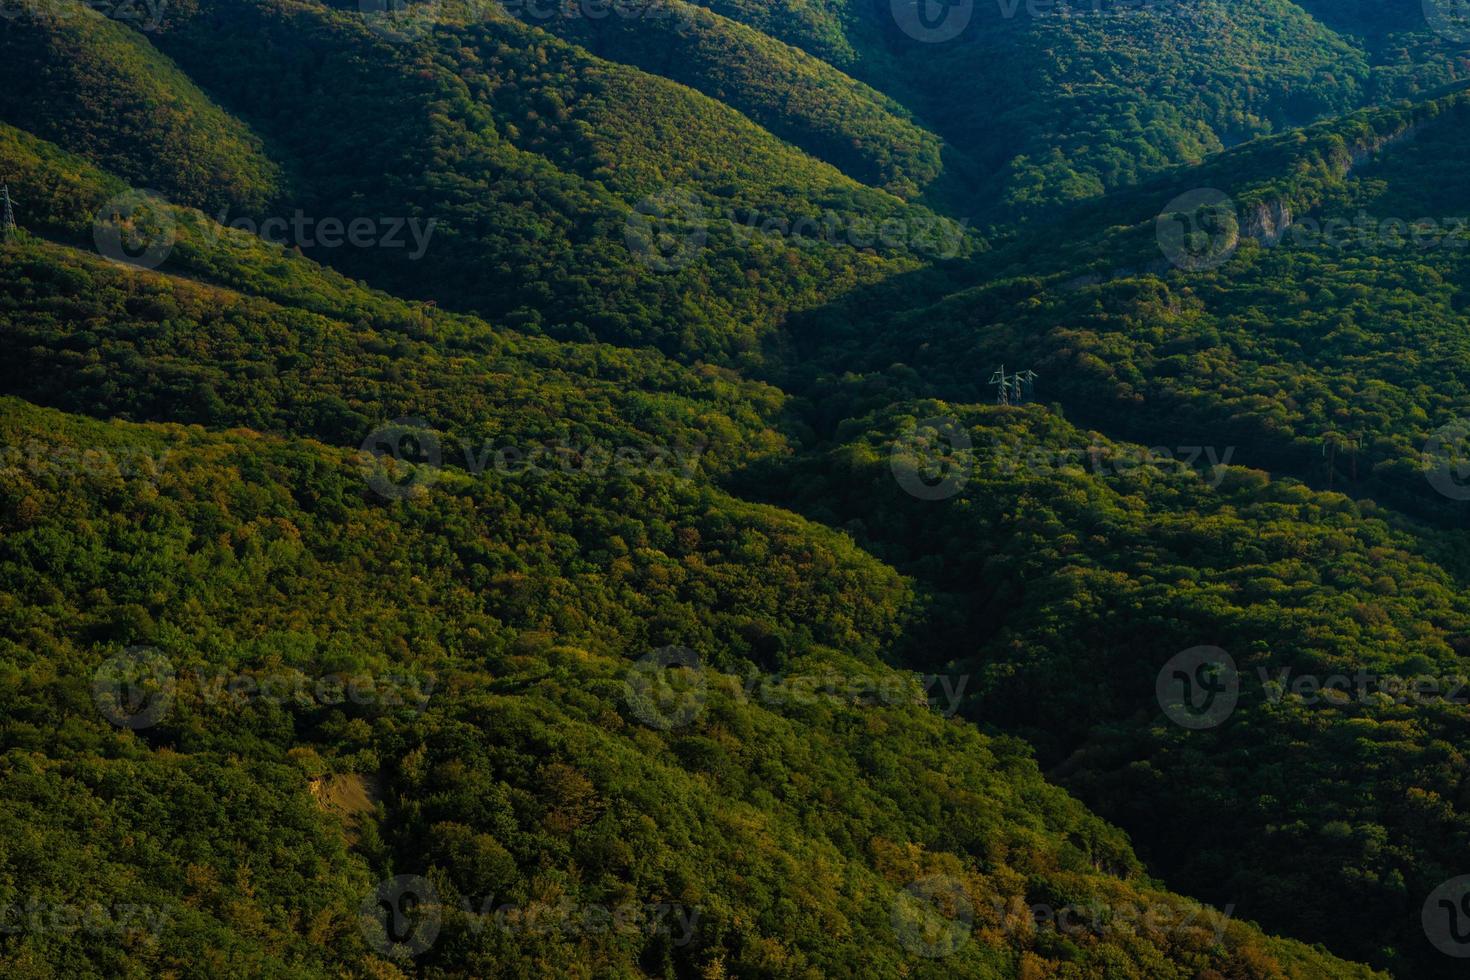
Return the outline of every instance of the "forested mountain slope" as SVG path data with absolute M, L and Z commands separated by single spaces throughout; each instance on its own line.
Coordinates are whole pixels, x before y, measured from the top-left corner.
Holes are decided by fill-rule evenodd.
M 920 372 L 920 392 L 979 400 L 986 376 L 971 366 L 1003 362 L 1033 367 L 1047 378 L 1046 392 L 1083 418 L 1145 443 L 1238 446 L 1237 462 L 1278 471 L 1388 502 L 1435 521 L 1463 527 L 1464 508 L 1424 474 L 1451 461 L 1424 459 L 1425 443 L 1464 414 L 1469 329 L 1464 292 L 1470 269 L 1470 184 L 1444 164 L 1465 154 L 1468 96 L 1459 91 L 1420 103 L 1373 111 L 1239 148 L 1206 164 L 1074 212 L 1068 225 L 1078 236 L 1029 263 L 1036 241 L 1022 241 L 984 265 L 994 276 L 983 284 L 880 321 L 824 313 L 816 342 L 846 368 L 882 369 L 897 360 Z M 1170 235 L 1188 227 L 1197 229 L 1193 246 Z
M 811 358 L 793 373 L 804 417 L 827 444 L 784 473 L 763 467 L 747 487 L 852 532 L 864 547 L 913 575 L 935 598 L 937 637 L 918 631 L 912 657 L 929 669 L 974 670 L 982 679 L 970 717 L 1026 734 L 1062 783 L 1132 831 L 1149 862 L 1200 895 L 1237 897 L 1249 914 L 1409 975 L 1453 975 L 1453 963 L 1423 943 L 1419 906 L 1467 851 L 1461 743 L 1467 718 L 1460 679 L 1470 644 L 1465 611 L 1463 420 L 1467 410 L 1464 303 L 1467 184 L 1444 165 L 1464 155 L 1465 94 L 1455 93 L 1254 143 L 1072 213 L 1073 239 L 1038 257 L 1025 236 L 975 266 L 996 278 L 927 306 L 896 310 L 900 289 L 853 297 L 804 325 Z M 1226 722 L 1201 734 L 1159 722 L 1149 679 L 1169 655 L 1201 645 L 1228 651 L 1241 674 L 1240 703 Z M 886 453 L 924 418 L 963 428 L 974 454 L 969 483 L 942 500 L 916 499 L 893 481 Z M 1034 368 L 1048 411 L 908 401 L 936 394 L 964 403 L 984 400 L 993 367 Z M 1293 696 L 1292 677 L 1370 678 L 1346 697 Z M 1434 677 L 1436 693 L 1424 698 L 1382 693 L 1378 685 Z M 1059 412 L 1136 444 L 1123 447 L 1060 422 Z M 1327 912 L 1313 895 L 1351 896 Z M 1193 220 L 1194 238 L 1170 237 Z
M 6 388 L 104 417 L 197 419 L 206 425 L 100 423 L 4 399 L 3 530 L 7 731 L 3 771 L 11 823 L 8 897 L 148 909 L 152 926 L 119 945 L 109 933 L 21 930 L 6 937 L 5 956 L 15 974 L 265 972 L 334 976 L 342 966 L 391 977 L 403 962 L 360 923 L 379 879 L 405 874 L 434 892 L 435 940 L 414 965 L 443 975 L 520 976 L 528 972 L 823 975 L 908 968 L 974 976 L 1073 969 L 1144 977 L 1265 970 L 1306 977 L 1368 973 L 1165 892 L 1143 874 L 1124 837 L 1043 781 L 1020 742 L 986 736 L 930 707 L 925 684 L 884 664 L 914 608 L 909 584 L 840 535 L 772 508 L 745 504 L 711 487 L 698 466 L 589 466 L 590 442 L 651 448 L 674 432 L 649 417 L 656 404 L 677 418 L 682 402 L 598 382 L 611 364 L 571 350 L 518 394 L 497 373 L 521 357 L 524 372 L 550 352 L 471 321 L 431 313 L 412 330 L 392 325 L 397 301 L 356 291 L 362 315 L 399 337 L 398 364 L 458 348 L 468 388 L 441 362 L 415 378 L 371 358 L 392 340 L 259 298 L 109 263 L 27 237 L 4 248 L 6 335 L 32 359 L 6 378 Z M 313 397 L 324 391 L 348 410 L 392 412 L 410 402 L 441 421 L 439 466 L 414 468 L 331 445 L 348 435 Z M 506 399 L 485 439 L 531 446 L 554 416 L 574 432 L 578 462 L 508 470 L 454 457 L 466 390 Z M 628 694 L 638 659 L 673 645 L 700 658 L 697 710 L 686 720 Z M 164 680 L 138 715 L 106 699 L 108 677 L 144 662 Z M 544 924 L 563 907 L 641 911 L 628 927 L 592 932 Z M 246 281 L 311 281 L 309 262 L 270 254 Z M 1036 924 L 1031 905 L 1066 908 L 1095 925 L 1063 931 Z M 375 678 L 371 696 L 330 697 L 331 678 Z M 79 852 L 67 829 L 83 821 L 102 830 Z M 327 805 L 348 786 L 366 802 L 346 812 Z M 228 245 L 237 269 L 256 262 L 249 245 Z M 326 440 L 265 436 L 240 424 Z
M 437 237 L 427 263 L 378 249 L 321 258 L 387 289 L 541 326 L 561 337 L 653 346 L 687 358 L 751 360 L 787 310 L 816 304 L 846 288 L 914 267 L 919 257 L 962 253 L 970 247 L 957 225 L 884 192 L 865 187 L 772 137 L 734 111 L 678 85 L 597 58 L 500 14 L 439 24 L 399 44 L 364 25 L 362 16 L 291 1 L 203 6 L 196 15 L 171 17 L 156 41 L 202 84 L 227 95 L 227 104 L 294 154 L 303 179 L 302 201 L 309 212 L 343 215 L 405 214 L 437 220 Z M 834 214 L 836 231 L 809 230 L 804 237 L 761 233 L 769 221 L 823 220 Z M 263 39 L 261 47 L 242 51 L 236 39 L 243 34 Z M 324 131 L 338 133 L 328 153 L 319 146 Z M 883 223 L 895 222 L 896 235 L 876 235 Z
M 21 124 L 40 137 L 85 148 L 87 155 L 125 179 L 162 190 L 181 203 L 216 212 L 223 209 L 255 213 L 283 194 L 281 167 L 267 155 L 259 136 L 212 101 L 130 25 L 109 18 L 81 4 L 65 0 L 56 4 L 22 5 L 7 11 L 0 39 L 0 119 Z
M 1466 537 L 1438 539 L 1337 493 L 1314 493 L 1294 481 L 1220 463 L 1232 449 L 1191 443 L 1151 449 L 1075 428 L 1045 409 L 898 402 L 873 379 L 863 396 L 841 386 L 823 389 L 817 404 L 846 416 L 834 445 L 793 465 L 758 469 L 747 485 L 853 534 L 859 545 L 917 579 L 927 616 L 909 632 L 905 660 L 921 669 L 973 678 L 961 716 L 1027 737 L 1052 775 L 1132 833 L 1150 866 L 1218 905 L 1234 901 L 1244 914 L 1415 976 L 1451 966 L 1421 938 L 1420 907 L 1470 847 L 1462 747 L 1470 715 L 1460 681 L 1470 644 L 1470 603 L 1457 568 Z M 1154 681 L 1177 654 L 1201 647 L 1223 652 L 1239 674 L 1238 700 L 1218 724 L 1194 731 L 1161 717 Z M 893 467 L 932 463 L 934 450 L 916 428 L 971 448 L 950 458 L 932 496 L 914 495 Z M 1346 677 L 1347 695 L 1292 686 Z M 1434 687 L 1421 698 L 1394 686 L 1432 676 Z M 863 397 L 887 407 L 861 415 Z
M 842 67 L 844 71 L 897 98 L 990 178 L 971 190 L 968 212 L 989 221 L 1037 214 L 1060 203 L 1094 196 L 1248 138 L 1299 125 L 1364 104 L 1371 75 L 1369 59 L 1352 37 L 1340 36 L 1287 0 L 1033 3 L 1026 0 L 944 5 L 829 3 L 759 12 L 739 0 L 714 0 L 713 9 L 751 22 Z
M 622 5 L 188 0 L 139 19 L 60 0 L 7 18 L 0 39 L 0 166 L 23 228 L 0 245 L 0 685 L 2 911 L 43 909 L 0 935 L 0 960 L 11 975 L 1298 977 L 1458 975 L 1453 938 L 1430 926 L 1470 863 L 1463 677 L 1470 644 L 1465 498 L 1467 225 L 1465 52 L 1470 40 L 1434 7 L 1270 0 L 1109 5 L 665 2 Z M 1224 717 L 1187 725 L 1161 691 L 1179 656 L 1224 653 L 1240 682 Z M 1302 690 L 1335 676 L 1437 680 L 1431 696 Z M 94 928 L 41 928 L 45 911 L 137 912 Z M 1040 373 L 996 406 L 993 371 Z M 141 705 L 111 697 L 141 669 L 154 676 Z M 342 675 L 380 685 L 339 697 Z M 568 914 L 632 916 L 600 928 Z
M 684 3 L 650 4 L 635 17 L 544 17 L 534 5 L 516 10 L 525 22 L 558 34 L 603 58 L 629 64 L 685 84 L 730 105 L 764 127 L 864 183 L 889 190 L 908 199 L 927 189 L 954 161 L 941 159 L 943 148 L 939 138 L 916 124 L 911 113 L 896 101 L 852 79 L 816 57 L 713 12 Z

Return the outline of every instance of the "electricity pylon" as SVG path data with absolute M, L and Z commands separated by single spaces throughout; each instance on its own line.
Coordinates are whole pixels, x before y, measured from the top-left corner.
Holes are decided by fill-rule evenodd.
M 0 185 L 0 202 L 3 202 L 3 217 L 0 217 L 0 241 L 10 241 L 17 231 L 13 208 L 13 202 L 8 189 L 8 183 Z
M 994 373 L 988 383 L 998 386 L 997 403 L 1005 406 L 1022 403 L 1031 393 L 1037 373 L 1029 369 L 1008 375 L 1003 365 Z
M 997 405 L 1010 405 L 1011 380 L 1005 371 L 1003 363 L 999 370 L 994 373 L 988 383 L 998 386 Z
M 1031 395 L 1034 387 L 1034 379 L 1039 376 L 1033 371 L 1028 369 L 1012 375 L 1012 381 L 1017 403 L 1021 402 Z

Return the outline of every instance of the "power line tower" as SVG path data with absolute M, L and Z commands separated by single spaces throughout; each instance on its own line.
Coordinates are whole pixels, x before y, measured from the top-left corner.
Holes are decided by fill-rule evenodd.
M 1032 392 L 1037 373 L 1029 369 L 1011 374 L 1007 374 L 1003 365 L 998 369 L 987 383 L 998 387 L 997 404 L 1008 406 L 1014 404 L 1021 404 Z
M 1017 373 L 1012 376 L 1013 386 L 1018 404 L 1030 397 L 1034 389 L 1034 380 L 1039 376 L 1033 371 L 1028 369 Z
M 13 202 L 8 189 L 8 183 L 0 184 L 0 202 L 3 202 L 3 218 L 0 218 L 0 241 L 10 241 L 14 236 L 17 230 L 13 208 Z
M 1012 379 L 1007 375 L 1003 363 L 998 371 L 994 372 L 988 384 L 998 385 L 997 404 L 1005 406 L 1010 405 L 1010 399 Z
M 1361 437 L 1359 435 L 1345 436 L 1335 432 L 1330 432 L 1325 436 L 1322 451 L 1323 455 L 1326 460 L 1327 482 L 1328 489 L 1332 488 L 1336 472 L 1335 467 L 1338 453 L 1344 451 L 1349 454 L 1351 479 L 1356 484 L 1357 478 L 1356 456 L 1359 450 Z

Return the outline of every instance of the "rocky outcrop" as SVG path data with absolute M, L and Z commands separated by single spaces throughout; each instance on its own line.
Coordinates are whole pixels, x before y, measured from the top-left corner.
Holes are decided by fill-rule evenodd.
M 1259 202 L 1246 208 L 1244 213 L 1240 215 L 1240 237 L 1256 240 L 1265 246 L 1273 246 L 1282 240 L 1293 219 L 1292 205 L 1284 200 L 1279 199 L 1271 202 Z
M 1371 160 L 1384 151 L 1401 143 L 1413 141 L 1421 128 L 1421 124 L 1415 123 L 1407 126 L 1401 131 L 1370 141 L 1357 143 L 1349 148 L 1347 158 L 1341 166 L 1341 172 L 1344 177 L 1350 176 L 1356 168 Z

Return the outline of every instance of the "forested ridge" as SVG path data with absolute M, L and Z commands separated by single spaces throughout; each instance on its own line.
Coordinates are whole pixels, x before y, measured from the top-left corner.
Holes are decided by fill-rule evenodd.
M 1467 31 L 1406 3 L 977 4 L 950 37 L 900 4 L 516 4 L 197 0 L 142 10 L 25 4 L 0 24 L 0 170 L 20 226 L 0 243 L 0 704 L 0 964 L 13 976 L 1309 977 L 1458 975 L 1457 880 L 1470 872 L 1464 741 L 1470 730 L 1470 572 L 1463 478 L 1470 190 L 1464 179 Z M 1196 725 L 1162 694 L 1174 664 L 1203 650 L 1235 671 L 1229 711 Z M 1033 369 L 1001 401 L 992 375 Z M 1436 680 L 1413 698 L 1386 681 Z

